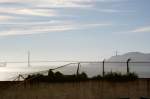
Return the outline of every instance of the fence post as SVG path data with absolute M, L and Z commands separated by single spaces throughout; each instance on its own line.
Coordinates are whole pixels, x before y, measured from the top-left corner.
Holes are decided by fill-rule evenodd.
M 103 69 L 102 74 L 104 78 L 105 72 L 105 66 L 104 68 L 105 62 L 105 58 L 102 63 L 103 63 L 102 66 L 102 71 Z
M 129 65 L 130 60 L 131 61 L 130 57 L 127 61 L 127 74 L 131 73 L 130 72 Z
M 76 75 L 78 76 L 79 75 L 80 63 L 78 63 L 78 65 Z

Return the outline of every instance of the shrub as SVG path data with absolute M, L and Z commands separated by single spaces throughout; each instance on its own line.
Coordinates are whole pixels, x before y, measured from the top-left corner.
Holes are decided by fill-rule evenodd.
M 29 75 L 25 80 L 25 81 L 29 80 L 31 82 L 67 82 L 78 81 L 93 80 L 103 80 L 101 79 L 112 81 L 123 81 L 136 80 L 138 78 L 137 74 L 134 73 L 122 74 L 119 72 L 110 72 L 104 75 L 104 77 L 103 77 L 100 75 L 95 76 L 91 78 L 88 78 L 87 74 L 84 72 L 80 73 L 82 74 L 74 75 L 64 75 L 60 72 L 58 71 L 54 73 L 51 69 L 50 71 L 49 69 L 48 74 L 47 76 L 40 74 L 33 75 Z
M 123 74 L 115 72 L 110 72 L 106 74 L 105 74 L 103 78 L 103 79 L 107 80 L 116 81 L 123 81 L 136 80 L 138 77 L 135 73 Z
M 98 75 L 93 77 L 92 76 L 91 80 L 101 80 L 103 77 L 101 75 Z
M 54 78 L 54 74 L 52 70 L 50 69 L 48 72 L 48 76 L 51 80 L 52 79 Z
M 82 80 L 80 81 L 84 80 L 87 80 L 88 78 L 86 73 L 84 72 L 80 73 L 82 74 L 77 75 L 77 80 Z

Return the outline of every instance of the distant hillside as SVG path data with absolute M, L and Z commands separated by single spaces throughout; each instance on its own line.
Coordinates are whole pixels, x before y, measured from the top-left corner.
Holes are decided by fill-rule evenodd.
M 122 55 L 114 56 L 113 56 L 106 61 L 125 61 L 130 58 L 132 62 L 133 61 L 150 61 L 150 54 L 148 53 L 134 52 L 129 52 L 127 53 Z

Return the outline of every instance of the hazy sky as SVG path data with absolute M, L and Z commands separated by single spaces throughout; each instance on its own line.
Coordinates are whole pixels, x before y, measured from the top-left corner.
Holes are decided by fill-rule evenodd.
M 137 51 L 149 53 L 150 51 L 150 10 L 150 0 L 0 0 L 0 61 L 15 61 L 26 60 L 27 56 L 27 51 L 30 50 L 32 60 L 101 60 L 110 56 L 114 55 L 114 53 L 117 49 L 120 53 L 130 52 L 133 51 Z

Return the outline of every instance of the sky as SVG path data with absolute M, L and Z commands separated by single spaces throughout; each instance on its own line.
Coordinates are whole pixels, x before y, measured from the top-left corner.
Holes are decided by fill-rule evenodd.
M 31 55 L 31 60 L 78 60 L 82 61 L 87 60 L 93 61 L 94 60 L 101 60 L 110 57 L 115 54 L 115 51 L 118 51 L 118 54 L 135 51 L 147 53 L 150 53 L 149 39 L 150 35 L 150 11 L 149 13 L 150 5 L 150 0 L 0 0 L 0 61 L 22 61 L 27 60 L 27 52 L 30 51 Z

